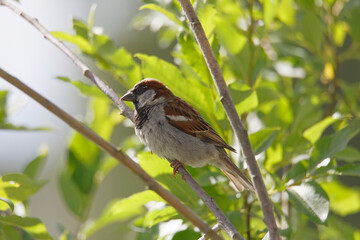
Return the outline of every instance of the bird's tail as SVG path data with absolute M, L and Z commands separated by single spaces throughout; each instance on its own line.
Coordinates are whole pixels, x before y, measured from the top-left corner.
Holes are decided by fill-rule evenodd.
M 230 158 L 226 156 L 224 159 L 222 166 L 220 168 L 222 171 L 231 181 L 239 191 L 248 190 L 254 192 L 255 192 L 255 190 L 252 183 L 251 182 L 243 172 L 241 172 L 239 168 L 232 162 Z

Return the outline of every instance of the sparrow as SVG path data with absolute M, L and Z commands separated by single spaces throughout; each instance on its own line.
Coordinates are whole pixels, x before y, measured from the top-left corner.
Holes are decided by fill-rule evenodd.
M 254 191 L 254 188 L 251 182 L 246 176 L 232 161 L 226 152 L 225 148 L 236 153 L 235 149 L 228 145 L 211 126 L 202 117 L 191 105 L 175 95 L 161 82 L 154 79 L 147 78 L 139 82 L 120 99 L 123 101 L 129 101 L 133 102 L 135 108 L 134 117 L 135 131 L 140 140 L 159 156 L 168 159 L 174 170 L 174 176 L 180 166 L 185 164 L 194 167 L 201 167 L 207 164 L 213 165 L 221 170 L 233 183 L 239 192 L 245 190 Z

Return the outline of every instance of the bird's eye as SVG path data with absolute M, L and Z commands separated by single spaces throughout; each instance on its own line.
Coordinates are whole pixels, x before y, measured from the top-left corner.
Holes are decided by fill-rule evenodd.
M 139 87 L 135 89 L 135 93 L 138 95 L 140 95 L 146 91 L 147 89 L 147 87 L 145 86 L 139 86 Z

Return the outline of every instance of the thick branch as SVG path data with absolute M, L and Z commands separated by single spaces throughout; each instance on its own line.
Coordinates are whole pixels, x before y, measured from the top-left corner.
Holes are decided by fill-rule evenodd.
M 272 240 L 276 240 L 280 239 L 279 231 L 276 224 L 272 204 L 267 193 L 267 191 L 258 166 L 247 134 L 247 131 L 243 125 L 238 115 L 226 84 L 220 67 L 215 57 L 211 47 L 199 20 L 189 0 L 178 0 L 182 8 L 183 9 L 193 31 L 204 57 L 214 81 L 222 103 L 234 131 L 238 139 L 245 159 L 249 168 L 250 174 L 255 187 L 258 198 L 264 215 L 264 219 Z
M 95 133 L 94 131 L 78 121 L 70 115 L 47 99 L 42 96 L 33 90 L 16 78 L 4 71 L 0 67 L 0 77 L 1 77 L 25 93 L 29 96 L 65 122 L 71 127 L 87 138 L 92 141 L 109 154 L 127 167 L 144 181 L 148 188 L 154 191 L 171 205 L 204 233 L 212 239 L 218 240 L 222 239 L 210 226 L 203 222 L 201 218 L 189 208 L 181 203 L 181 201 L 173 194 L 165 189 L 149 175 L 137 164 L 121 151 L 116 149 L 115 147 Z

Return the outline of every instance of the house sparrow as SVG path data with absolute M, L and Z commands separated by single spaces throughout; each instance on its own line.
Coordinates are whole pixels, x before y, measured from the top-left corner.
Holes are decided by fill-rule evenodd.
M 233 183 L 239 191 L 247 190 L 254 191 L 254 188 L 250 180 L 237 167 L 226 153 L 225 148 L 235 152 L 235 149 L 228 145 L 202 117 L 192 106 L 172 93 L 167 87 L 160 82 L 154 79 L 144 79 L 138 83 L 120 99 L 124 101 L 132 101 L 135 107 L 134 121 L 136 134 L 144 144 L 148 146 L 154 153 L 169 160 L 174 170 L 174 176 L 180 165 L 186 164 L 195 167 L 201 167 L 208 164 L 218 167 Z

